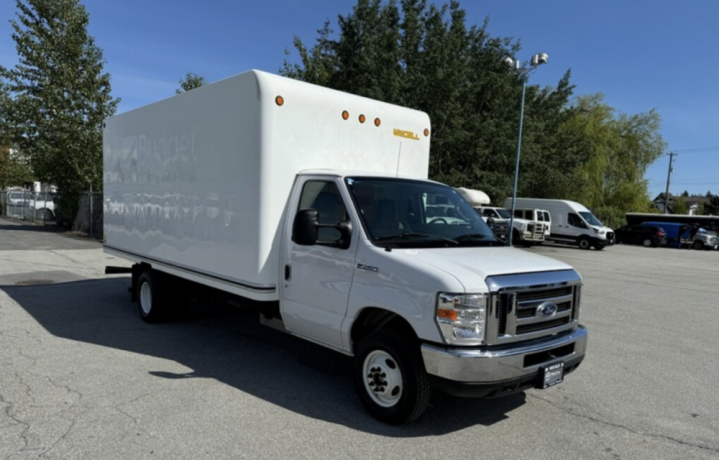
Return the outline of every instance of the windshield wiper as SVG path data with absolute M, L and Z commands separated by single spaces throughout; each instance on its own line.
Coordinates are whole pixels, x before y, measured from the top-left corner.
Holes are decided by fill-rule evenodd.
M 478 233 L 473 233 L 471 234 L 467 234 L 459 236 L 455 240 L 458 242 L 476 240 L 482 240 L 491 236 L 484 234 Z M 490 237 L 493 240 L 485 242 L 490 244 L 497 243 L 504 245 L 505 243 L 493 236 Z
M 386 241 L 408 239 L 413 239 L 418 237 L 423 238 L 431 239 L 450 243 L 454 245 L 458 245 L 459 243 L 457 240 L 430 234 L 414 232 L 403 232 L 398 234 L 387 235 L 375 238 L 374 237 L 374 241 Z
M 470 234 L 466 234 L 455 238 L 456 241 L 470 240 L 473 239 L 483 239 L 487 237 L 487 235 L 478 233 L 474 233 Z

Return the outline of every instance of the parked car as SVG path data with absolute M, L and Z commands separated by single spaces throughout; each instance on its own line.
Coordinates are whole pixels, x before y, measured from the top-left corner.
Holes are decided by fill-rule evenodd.
M 663 246 L 667 244 L 666 233 L 662 227 L 651 225 L 626 225 L 615 230 L 616 240 L 618 243 L 633 244 L 640 244 L 646 247 L 652 247 Z
M 49 221 L 55 219 L 54 194 L 49 192 L 37 193 L 37 194 L 25 189 L 8 189 L 6 192 L 6 208 L 5 213 L 7 216 L 24 219 Z
M 645 222 L 641 225 L 649 225 L 660 226 L 665 230 L 668 247 L 691 248 L 699 250 L 703 249 L 716 250 L 719 248 L 719 238 L 712 232 L 708 232 L 704 229 L 697 226 L 695 233 L 691 231 L 692 226 L 687 224 L 664 222 Z

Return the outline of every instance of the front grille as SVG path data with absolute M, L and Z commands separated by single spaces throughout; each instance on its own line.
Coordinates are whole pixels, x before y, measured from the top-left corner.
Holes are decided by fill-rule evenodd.
M 518 301 L 523 302 L 533 300 L 538 300 L 550 298 L 559 297 L 570 295 L 574 292 L 572 287 L 560 287 L 562 288 L 533 291 L 521 291 L 517 293 Z
M 489 345 L 529 340 L 558 333 L 575 327 L 578 323 L 578 316 L 581 282 L 577 273 L 572 270 L 564 271 L 490 277 L 487 281 L 492 290 L 490 316 L 488 320 L 487 341 Z

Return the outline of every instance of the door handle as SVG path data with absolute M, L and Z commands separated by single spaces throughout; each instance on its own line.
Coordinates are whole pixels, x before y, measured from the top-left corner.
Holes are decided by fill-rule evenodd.
M 284 270 L 284 279 L 287 281 L 289 281 L 291 277 L 291 269 L 290 265 L 285 265 Z

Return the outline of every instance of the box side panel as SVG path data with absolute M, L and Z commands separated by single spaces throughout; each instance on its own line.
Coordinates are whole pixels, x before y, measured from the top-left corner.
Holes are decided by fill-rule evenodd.
M 259 265 L 260 205 L 260 123 L 257 79 L 253 73 L 245 73 L 109 119 L 104 132 L 105 236 L 106 246 L 248 286 L 266 288 L 275 287 L 275 276 L 268 277 Z

